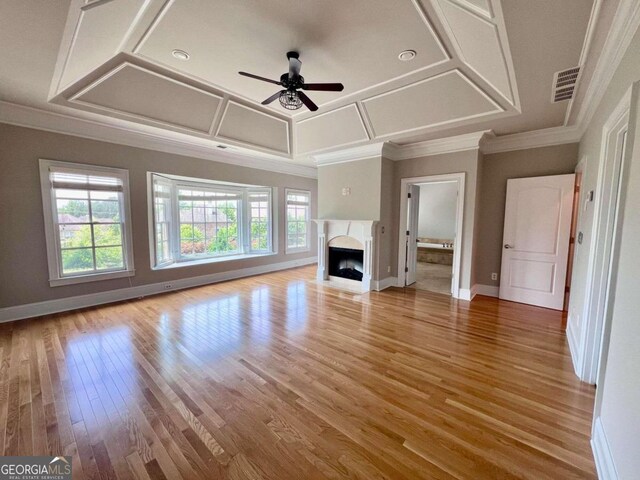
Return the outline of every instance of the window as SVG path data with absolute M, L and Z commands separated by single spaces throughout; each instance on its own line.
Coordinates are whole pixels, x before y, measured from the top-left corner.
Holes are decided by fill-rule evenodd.
M 129 219 L 128 174 L 126 170 L 45 160 L 40 160 L 40 168 L 50 280 L 52 286 L 133 275 L 133 261 L 131 236 Z
M 185 262 L 203 260 L 218 261 L 246 256 L 272 253 L 272 188 L 222 183 L 153 173 L 151 177 L 153 204 L 154 268 L 160 268 Z
M 256 190 L 250 192 L 248 196 L 249 204 L 250 226 L 250 250 L 256 252 L 266 252 L 271 250 L 271 231 L 270 208 L 271 192 L 267 190 L 260 191 Z
M 154 192 L 154 225 L 156 245 L 155 243 L 156 264 L 160 265 L 172 263 L 173 257 L 170 247 L 171 221 L 171 183 L 164 180 L 160 177 L 156 177 L 153 184 Z
M 210 256 L 236 254 L 242 251 L 242 247 L 239 242 L 238 222 L 242 196 L 242 192 L 228 192 L 200 186 L 177 186 L 177 193 L 179 209 L 180 258 L 194 258 L 204 256 Z
M 310 212 L 310 192 L 305 191 L 286 189 L 286 196 L 287 234 L 286 253 L 292 253 L 309 250 Z

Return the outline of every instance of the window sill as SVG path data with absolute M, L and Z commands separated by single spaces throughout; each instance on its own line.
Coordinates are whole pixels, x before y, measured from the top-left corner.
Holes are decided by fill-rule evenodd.
M 185 267 L 202 265 L 214 263 L 221 263 L 247 259 L 266 257 L 277 255 L 275 252 L 269 252 L 267 253 L 256 253 L 237 255 L 223 257 L 199 259 L 193 260 L 175 262 L 170 264 L 152 267 L 152 270 L 164 270 Z
M 108 272 L 84 275 L 80 275 L 71 277 L 65 277 L 50 279 L 49 283 L 51 287 L 61 286 L 75 284 L 120 278 L 135 276 L 135 270 Z
M 306 247 L 302 248 L 290 248 L 285 250 L 285 254 L 294 254 L 301 253 L 310 252 L 310 247 Z

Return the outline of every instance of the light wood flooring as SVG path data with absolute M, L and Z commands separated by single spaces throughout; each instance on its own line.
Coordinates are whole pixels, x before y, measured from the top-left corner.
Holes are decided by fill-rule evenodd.
M 447 295 L 451 295 L 452 277 L 452 265 L 446 265 L 422 262 L 416 262 L 416 282 L 408 287 L 420 290 L 424 290 Z
M 74 478 L 199 479 L 481 479 L 514 478 L 549 479 L 596 478 L 589 440 L 594 388 L 579 382 L 573 373 L 564 331 L 566 319 L 558 312 L 480 297 L 470 303 L 407 288 L 360 295 L 316 285 L 312 266 L 109 305 L 0 325 L 0 453 L 7 455 L 73 455 Z

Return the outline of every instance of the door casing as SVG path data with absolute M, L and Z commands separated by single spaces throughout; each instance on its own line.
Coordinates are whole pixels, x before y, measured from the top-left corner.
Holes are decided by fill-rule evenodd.
M 398 236 L 398 272 L 397 287 L 404 287 L 406 282 L 406 251 L 407 211 L 407 198 L 410 185 L 453 181 L 457 182 L 458 190 L 456 217 L 456 233 L 454 241 L 454 254 L 452 272 L 453 277 L 452 284 L 452 298 L 460 298 L 461 260 L 461 253 L 463 245 L 463 228 L 465 193 L 465 172 L 406 178 L 401 179 L 400 198 L 400 216 Z

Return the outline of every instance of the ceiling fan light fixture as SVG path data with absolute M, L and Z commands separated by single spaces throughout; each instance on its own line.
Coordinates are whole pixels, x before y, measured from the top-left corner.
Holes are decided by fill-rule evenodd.
M 416 51 L 414 50 L 406 50 L 401 52 L 398 56 L 399 60 L 404 61 L 408 61 L 413 60 L 416 56 Z
M 296 110 L 301 108 L 303 104 L 299 96 L 297 91 L 293 90 L 285 90 L 280 93 L 279 97 L 279 101 L 282 106 L 286 109 L 291 110 Z
M 179 60 L 186 61 L 190 58 L 190 55 L 185 51 L 178 49 L 174 49 L 172 52 L 172 56 L 177 59 Z

